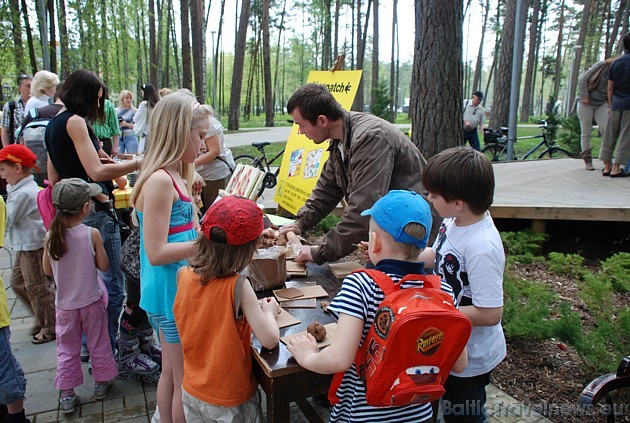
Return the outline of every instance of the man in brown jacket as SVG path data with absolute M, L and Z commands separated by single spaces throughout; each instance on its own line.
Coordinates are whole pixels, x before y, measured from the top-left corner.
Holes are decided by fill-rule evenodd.
M 369 216 L 359 216 L 362 211 L 369 208 L 389 191 L 396 189 L 411 190 L 422 194 L 422 168 L 425 161 L 418 149 L 398 128 L 386 121 L 372 114 L 344 111 L 324 85 L 309 83 L 298 89 L 288 101 L 287 109 L 301 132 L 318 145 L 330 139 L 329 151 L 330 155 L 322 170 L 321 175 L 306 204 L 299 210 L 297 223 L 283 226 L 280 232 L 294 231 L 299 234 L 313 227 L 333 210 L 343 197 L 348 204 L 339 223 L 324 236 L 320 245 L 313 247 L 304 247 L 296 259 L 298 263 L 314 262 L 320 264 L 342 258 L 356 249 L 353 245 L 368 239 Z

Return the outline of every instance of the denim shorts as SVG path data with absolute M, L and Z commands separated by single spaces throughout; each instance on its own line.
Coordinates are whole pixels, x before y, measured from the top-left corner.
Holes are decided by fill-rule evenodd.
M 173 320 L 168 320 L 165 316 L 149 313 L 147 313 L 149 321 L 157 333 L 159 339 L 160 335 L 160 328 L 164 335 L 164 341 L 174 344 L 179 344 L 181 343 L 175 321 Z
M 26 387 L 26 380 L 22 369 L 19 363 L 16 359 L 11 350 L 10 339 L 10 332 L 9 325 L 0 329 L 0 404 L 10 404 L 25 397 Z
M 182 402 L 187 423 L 200 423 L 209 421 L 216 422 L 220 422 L 229 421 L 235 423 L 262 423 L 262 412 L 259 395 L 259 391 L 255 392 L 253 396 L 246 402 L 237 406 L 227 407 L 209 404 L 191 395 L 182 388 Z

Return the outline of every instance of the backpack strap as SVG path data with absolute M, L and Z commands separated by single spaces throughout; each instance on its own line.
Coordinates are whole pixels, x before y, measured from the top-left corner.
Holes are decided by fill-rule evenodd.
M 395 283 L 388 275 L 381 271 L 374 269 L 361 269 L 352 273 L 364 273 L 368 275 L 379 286 L 386 296 L 395 291 L 400 290 L 400 284 Z
M 8 102 L 9 110 L 9 143 L 12 144 L 15 142 L 15 133 L 14 135 L 15 127 L 15 114 L 16 104 L 15 100 L 11 100 Z

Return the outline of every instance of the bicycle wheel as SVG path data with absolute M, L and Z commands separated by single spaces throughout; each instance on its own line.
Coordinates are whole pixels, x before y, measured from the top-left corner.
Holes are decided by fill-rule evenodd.
M 239 155 L 234 158 L 235 164 L 238 165 L 239 163 L 244 165 L 248 165 L 254 167 L 259 168 L 261 171 L 266 172 L 266 170 L 263 166 L 259 161 L 259 159 L 254 157 L 250 155 Z
M 482 152 L 489 160 L 494 162 L 499 161 L 507 161 L 507 147 L 499 144 L 488 144 L 483 148 Z
M 566 150 L 563 149 L 559 147 L 553 147 L 549 148 L 539 155 L 538 159 L 545 159 L 567 157 L 572 157 L 573 155 Z

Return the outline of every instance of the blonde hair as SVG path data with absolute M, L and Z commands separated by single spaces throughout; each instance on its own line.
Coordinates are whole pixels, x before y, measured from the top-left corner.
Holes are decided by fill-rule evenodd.
M 415 260 L 424 249 L 414 245 L 396 241 L 391 234 L 386 231 L 372 218 L 370 220 L 370 231 L 378 231 L 383 236 L 390 240 L 397 249 L 405 255 L 406 260 Z M 425 227 L 418 223 L 410 222 L 403 228 L 403 232 L 417 239 L 422 239 L 426 236 L 426 231 Z
M 132 102 L 133 100 L 133 95 L 130 91 L 126 90 L 121 90 L 118 97 L 119 108 L 121 109 L 125 107 L 123 101 L 123 99 L 129 96 L 132 98 Z M 133 102 L 131 105 L 132 109 L 133 107 Z
M 194 181 L 195 163 L 182 163 L 181 158 L 189 144 L 191 129 L 200 126 L 210 114 L 209 106 L 199 104 L 192 93 L 186 89 L 181 89 L 167 96 L 158 102 L 153 110 L 149 133 L 147 140 L 148 149 L 145 153 L 141 172 L 134 186 L 131 196 L 131 204 L 135 207 L 135 202 L 144 183 L 153 173 L 166 166 L 177 163 L 177 169 L 182 178 L 186 180 L 188 194 L 192 196 L 192 185 Z
M 55 88 L 59 84 L 60 80 L 56 74 L 45 70 L 41 70 L 35 74 L 32 80 L 31 85 L 31 91 L 33 96 L 37 97 L 45 94 L 46 89 Z

